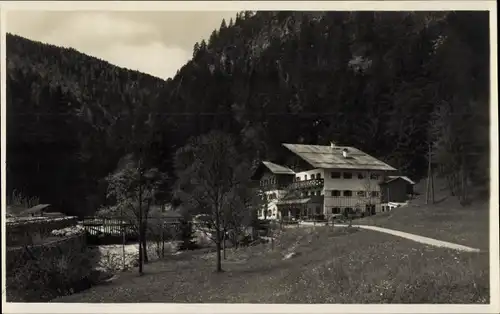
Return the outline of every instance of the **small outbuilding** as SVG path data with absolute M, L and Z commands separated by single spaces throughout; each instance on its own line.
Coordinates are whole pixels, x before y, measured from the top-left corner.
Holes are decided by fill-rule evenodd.
M 381 203 L 387 203 L 391 202 L 398 203 L 403 203 L 409 200 L 413 193 L 413 189 L 415 182 L 405 176 L 388 176 L 384 181 L 380 183 L 381 195 Z

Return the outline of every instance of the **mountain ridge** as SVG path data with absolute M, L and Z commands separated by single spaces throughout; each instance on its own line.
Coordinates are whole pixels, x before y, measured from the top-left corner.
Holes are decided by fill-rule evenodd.
M 147 163 L 170 174 L 173 181 L 172 156 L 189 138 L 217 129 L 233 135 L 245 159 L 256 161 L 263 159 L 285 164 L 294 164 L 280 143 L 328 144 L 332 141 L 355 147 L 392 165 L 415 180 L 426 175 L 428 143 L 432 144 L 435 152 L 434 163 L 440 174 L 456 181 L 458 168 L 465 167 L 468 179 L 482 185 L 488 178 L 489 155 L 474 155 L 460 147 L 482 152 L 488 151 L 489 58 L 488 13 L 454 12 L 299 12 L 240 12 L 233 23 L 223 23 L 208 39 L 194 44 L 193 58 L 180 68 L 175 76 L 165 81 L 137 71 L 128 71 L 92 57 L 84 57 L 79 53 L 28 42 L 8 36 L 7 45 L 8 71 L 7 75 L 8 143 L 8 190 L 17 189 L 73 213 L 90 213 L 104 203 L 105 184 L 102 179 L 115 168 L 119 159 L 134 150 L 134 142 L 147 144 Z

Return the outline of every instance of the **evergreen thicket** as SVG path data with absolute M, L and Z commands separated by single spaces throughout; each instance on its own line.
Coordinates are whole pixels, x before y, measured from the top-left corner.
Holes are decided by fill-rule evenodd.
M 139 149 L 134 143 L 142 143 L 140 150 L 147 167 L 156 167 L 170 175 L 165 187 L 167 191 L 174 181 L 173 160 L 174 152 L 187 143 L 189 138 L 217 130 L 232 134 L 248 162 L 265 158 L 282 164 L 290 161 L 281 143 L 327 144 L 332 140 L 342 145 L 354 146 L 385 161 L 416 180 L 425 176 L 429 142 L 433 145 L 435 169 L 448 180 L 450 190 L 465 203 L 476 196 L 469 187 L 489 187 L 489 12 L 254 12 L 244 11 L 212 32 L 207 41 L 193 43 L 193 57 L 173 78 L 166 81 L 141 73 L 120 68 L 72 50 L 31 41 L 15 35 L 7 35 L 7 191 L 17 190 L 51 204 L 70 214 L 89 215 L 105 201 L 105 177 L 115 169 L 120 158 Z

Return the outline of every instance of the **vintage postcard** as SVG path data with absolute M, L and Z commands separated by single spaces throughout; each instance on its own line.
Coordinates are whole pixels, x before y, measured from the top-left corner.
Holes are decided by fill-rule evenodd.
M 499 310 L 498 173 L 498 128 L 496 3 L 492 1 L 447 1 L 217 2 L 14 2 L 1 2 L 2 190 L 2 248 L 2 302 L 7 313 L 292 313 L 392 313 L 493 313 Z

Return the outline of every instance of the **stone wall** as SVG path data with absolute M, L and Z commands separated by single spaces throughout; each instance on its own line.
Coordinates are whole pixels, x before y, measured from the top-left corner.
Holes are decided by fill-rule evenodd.
M 29 217 L 25 218 L 20 218 L 11 220 L 9 219 L 6 224 L 6 240 L 7 246 L 22 246 L 27 245 L 40 244 L 44 242 L 44 238 L 50 237 L 52 230 L 65 228 L 71 226 L 75 226 L 77 223 L 77 217 L 67 217 L 53 218 L 39 217 L 41 218 L 33 217 Z
M 75 285 L 77 285 L 89 276 L 95 263 L 94 257 L 87 250 L 85 234 L 81 234 L 70 237 L 58 239 L 38 245 L 28 245 L 13 247 L 7 247 L 6 252 L 7 302 L 34 302 L 48 300 L 56 296 L 66 294 L 75 289 Z
M 85 234 L 75 236 L 66 238 L 54 239 L 52 241 L 48 241 L 42 244 L 32 245 L 27 245 L 12 247 L 7 247 L 6 252 L 6 268 L 7 272 L 14 271 L 16 267 L 22 266 L 27 260 L 43 260 L 48 262 L 59 258 L 64 255 L 69 255 L 78 252 L 84 252 L 86 249 L 86 243 Z

